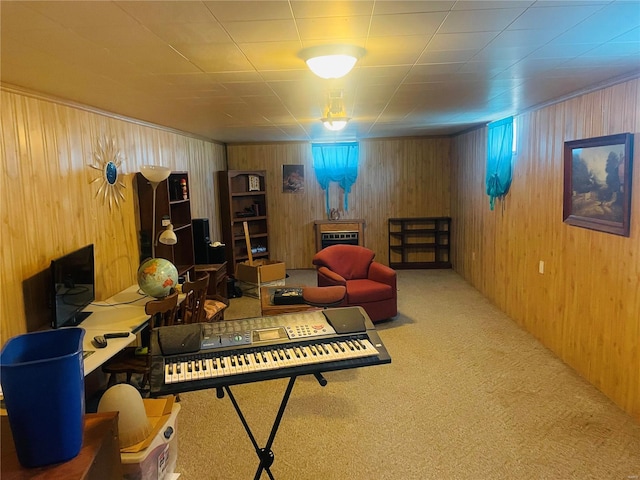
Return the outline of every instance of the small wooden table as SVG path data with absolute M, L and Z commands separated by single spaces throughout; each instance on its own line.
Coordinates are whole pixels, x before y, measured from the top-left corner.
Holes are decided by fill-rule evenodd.
M 57 480 L 122 480 L 122 472 L 118 435 L 118 412 L 107 412 L 106 413 L 86 414 L 84 424 L 83 446 L 78 456 L 66 462 L 48 466 L 33 468 L 26 468 L 21 465 L 18 460 L 11 430 L 6 416 L 0 416 L 2 443 L 0 477 L 4 480 L 46 479 Z
M 272 299 L 275 290 L 282 287 L 261 287 L 260 292 L 261 312 L 262 316 L 267 316 L 298 312 L 313 310 L 317 310 L 320 308 L 305 304 L 283 305 L 274 305 Z

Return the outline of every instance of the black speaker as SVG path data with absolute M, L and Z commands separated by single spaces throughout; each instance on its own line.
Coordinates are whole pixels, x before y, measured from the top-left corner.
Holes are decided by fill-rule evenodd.
M 194 248 L 195 264 L 209 264 L 209 245 L 210 243 L 209 218 L 197 218 L 192 220 L 192 224 L 194 243 Z

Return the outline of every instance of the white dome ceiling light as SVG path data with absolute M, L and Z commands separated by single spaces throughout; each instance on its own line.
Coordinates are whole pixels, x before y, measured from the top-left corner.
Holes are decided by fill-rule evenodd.
M 335 79 L 343 77 L 351 71 L 357 62 L 366 52 L 364 48 L 350 45 L 320 45 L 306 48 L 300 51 L 298 56 L 304 60 L 312 72 L 323 79 Z

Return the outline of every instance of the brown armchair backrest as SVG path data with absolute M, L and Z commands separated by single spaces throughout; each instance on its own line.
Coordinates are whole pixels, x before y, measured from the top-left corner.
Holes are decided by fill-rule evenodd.
M 327 247 L 318 252 L 313 258 L 312 263 L 317 266 L 325 266 L 330 270 L 337 273 L 347 280 L 366 278 L 368 277 L 369 268 L 376 253 L 367 248 L 355 245 L 347 245 L 339 244 Z

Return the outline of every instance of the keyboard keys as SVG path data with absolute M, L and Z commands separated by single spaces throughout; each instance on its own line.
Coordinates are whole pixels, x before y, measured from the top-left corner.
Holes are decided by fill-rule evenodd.
M 297 344 L 259 347 L 253 347 L 224 352 L 207 352 L 174 359 L 164 358 L 164 376 L 166 384 L 189 382 L 280 369 L 292 368 L 301 366 L 348 360 L 376 355 L 379 353 L 367 338 L 345 338 Z

